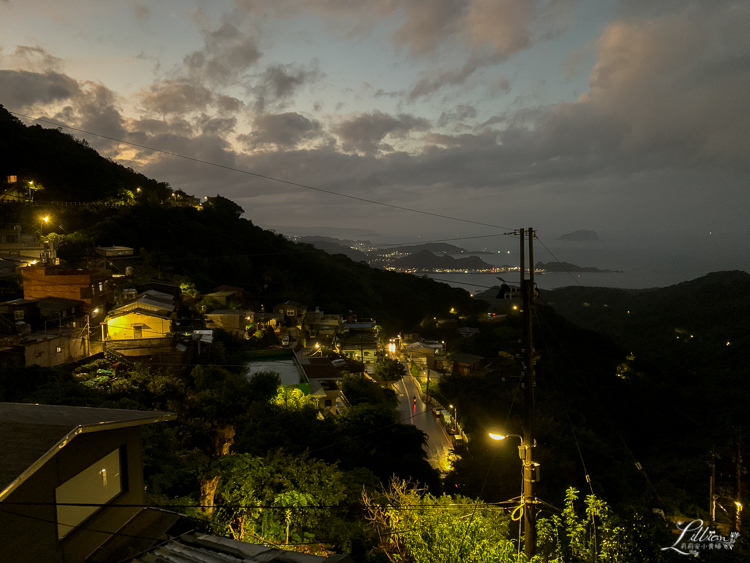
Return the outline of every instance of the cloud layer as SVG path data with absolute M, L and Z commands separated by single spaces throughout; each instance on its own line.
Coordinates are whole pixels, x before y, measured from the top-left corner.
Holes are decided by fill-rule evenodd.
M 105 83 L 74 77 L 66 60 L 38 45 L 4 47 L 0 75 L 0 103 L 15 111 L 56 119 L 67 124 L 126 141 L 351 195 L 434 212 L 448 210 L 483 222 L 504 225 L 528 218 L 562 222 L 559 215 L 603 224 L 665 221 L 674 227 L 714 215 L 689 203 L 712 191 L 723 216 L 735 219 L 738 206 L 749 203 L 746 187 L 750 174 L 750 116 L 746 110 L 750 87 L 750 7 L 743 1 L 653 3 L 627 0 L 593 38 L 560 55 L 560 77 L 571 80 L 590 60 L 587 87 L 578 97 L 540 105 L 498 103 L 503 96 L 520 99 L 517 73 L 503 63 L 565 35 L 574 21 L 576 0 L 473 0 L 364 0 L 358 3 L 341 0 L 238 0 L 229 15 L 217 18 L 198 12 L 191 15 L 201 42 L 129 93 L 112 91 Z M 369 220 L 405 229 L 404 216 L 202 165 L 92 136 L 88 141 L 106 155 L 196 195 L 226 193 L 275 224 L 347 220 L 358 226 Z M 330 60 L 304 55 L 294 59 L 272 56 L 272 42 L 253 22 L 288 25 L 314 16 L 337 38 L 335 44 L 362 48 L 381 36 L 396 61 L 388 69 L 403 79 L 350 67 L 347 73 L 368 76 L 367 84 L 358 90 L 337 86 L 342 77 Z M 155 10 L 136 2 L 133 18 L 146 23 L 156 18 Z M 414 219 L 415 231 L 427 224 Z

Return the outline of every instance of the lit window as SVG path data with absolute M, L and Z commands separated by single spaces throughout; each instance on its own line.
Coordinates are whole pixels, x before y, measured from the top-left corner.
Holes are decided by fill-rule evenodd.
M 118 448 L 61 485 L 55 491 L 57 507 L 58 538 L 63 539 L 75 528 L 85 520 L 99 510 L 101 506 L 110 502 L 123 491 L 120 462 L 120 451 Z
M 56 352 L 58 353 L 62 353 L 62 347 L 58 346 L 57 348 L 56 346 Z

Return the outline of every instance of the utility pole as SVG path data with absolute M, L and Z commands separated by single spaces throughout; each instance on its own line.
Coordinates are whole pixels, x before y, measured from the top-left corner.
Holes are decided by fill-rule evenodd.
M 533 462 L 533 450 L 535 446 L 534 429 L 535 391 L 534 354 L 532 335 L 532 310 L 535 291 L 534 280 L 534 263 L 533 246 L 534 230 L 530 227 L 527 231 L 520 229 L 520 245 L 521 292 L 523 307 L 523 326 L 522 351 L 525 388 L 524 393 L 524 407 L 525 413 L 523 429 L 523 449 L 524 453 L 523 466 L 523 491 L 524 541 L 525 555 L 529 560 L 535 555 L 536 547 L 536 528 L 535 499 L 532 486 L 535 481 L 537 464 Z M 528 235 L 529 277 L 526 280 L 525 267 L 525 235 Z
M 711 460 L 710 465 L 711 469 L 710 480 L 710 513 L 711 525 L 714 526 L 715 524 L 716 499 L 715 486 L 716 473 L 715 470 L 715 452 L 712 446 L 711 455 Z
M 736 469 L 736 489 L 735 512 L 735 532 L 741 532 L 741 514 L 743 506 L 742 503 L 742 483 L 741 479 L 742 473 L 741 439 L 741 434 L 738 439 L 737 446 Z

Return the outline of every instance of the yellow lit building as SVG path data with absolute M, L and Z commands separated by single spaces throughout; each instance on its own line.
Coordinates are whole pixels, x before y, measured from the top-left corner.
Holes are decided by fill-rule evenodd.
M 129 311 L 125 311 L 110 316 L 105 320 L 108 340 L 146 339 L 165 338 L 171 332 L 172 322 L 170 317 L 160 313 L 137 308 Z

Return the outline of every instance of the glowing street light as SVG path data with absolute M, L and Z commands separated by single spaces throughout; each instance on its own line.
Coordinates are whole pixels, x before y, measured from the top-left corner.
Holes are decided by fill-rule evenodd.
M 532 483 L 539 481 L 539 463 L 531 461 L 530 448 L 536 445 L 536 441 L 532 444 L 528 443 L 522 436 L 515 434 L 503 434 L 490 432 L 489 437 L 496 441 L 502 441 L 511 436 L 519 438 L 521 445 L 518 449 L 519 457 L 522 461 L 523 467 L 523 481 L 522 502 L 524 521 L 524 534 L 525 550 L 527 555 L 532 554 L 535 549 L 535 537 L 533 525 L 533 520 L 528 518 L 534 509 L 535 500 L 533 494 Z
M 43 228 L 44 224 L 49 222 L 49 216 L 45 216 L 40 218 L 40 235 L 43 236 Z
M 490 438 L 496 441 L 500 441 L 504 440 L 509 437 L 518 437 L 521 441 L 523 444 L 523 440 L 522 436 L 515 434 L 504 434 L 494 433 L 490 432 L 489 435 Z

